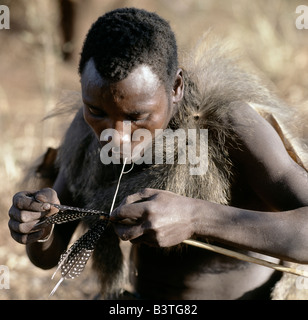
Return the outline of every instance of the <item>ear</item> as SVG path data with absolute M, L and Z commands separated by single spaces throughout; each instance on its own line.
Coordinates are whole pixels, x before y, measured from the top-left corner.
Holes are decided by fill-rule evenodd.
M 183 74 L 183 70 L 179 68 L 177 71 L 176 77 L 175 80 L 173 87 L 172 94 L 172 101 L 173 103 L 177 103 L 181 101 L 183 97 L 184 93 L 184 83 Z

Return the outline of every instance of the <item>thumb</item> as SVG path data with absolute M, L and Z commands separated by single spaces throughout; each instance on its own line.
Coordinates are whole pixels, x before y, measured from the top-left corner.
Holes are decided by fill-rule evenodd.
M 134 204 L 121 205 L 114 210 L 110 215 L 110 221 L 112 222 L 124 224 L 129 225 L 134 225 L 139 222 L 143 215 L 144 209 L 142 203 L 132 203 Z
M 42 208 L 47 211 L 49 209 L 51 214 L 58 212 L 58 209 L 55 208 L 51 205 L 54 204 L 60 204 L 56 191 L 50 188 L 44 188 L 44 189 L 37 191 L 33 196 L 35 200 L 41 203 L 42 203 Z

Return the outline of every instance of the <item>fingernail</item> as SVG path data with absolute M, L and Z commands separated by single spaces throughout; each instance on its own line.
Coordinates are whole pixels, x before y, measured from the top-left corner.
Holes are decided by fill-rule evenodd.
M 50 210 L 51 207 L 49 203 L 44 203 L 43 206 L 43 210 Z

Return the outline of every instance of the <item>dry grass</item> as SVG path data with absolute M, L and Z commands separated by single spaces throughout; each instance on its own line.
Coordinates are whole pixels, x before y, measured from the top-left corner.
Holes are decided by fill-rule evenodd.
M 295 29 L 295 8 L 304 1 L 291 0 L 259 1 L 237 0 L 198 0 L 120 1 L 76 1 L 80 6 L 76 13 L 82 18 L 77 21 L 76 34 L 73 44 L 75 49 L 73 62 L 65 63 L 61 60 L 59 52 L 59 38 L 56 26 L 58 21 L 57 9 L 54 1 L 47 1 L 30 0 L 26 1 L 7 1 L 11 9 L 11 30 L 0 30 L 0 124 L 1 128 L 0 143 L 0 265 L 7 265 L 11 272 L 11 290 L 0 290 L 0 299 L 35 299 L 46 298 L 53 285 L 49 279 L 52 272 L 39 270 L 30 264 L 24 252 L 24 247 L 14 242 L 10 237 L 7 226 L 7 213 L 10 206 L 12 195 L 19 190 L 18 184 L 28 165 L 49 146 L 57 147 L 63 131 L 70 119 L 40 121 L 52 109 L 63 89 L 79 90 L 79 81 L 76 69 L 78 55 L 85 33 L 100 12 L 123 6 L 135 6 L 156 11 L 169 21 L 176 33 L 181 51 L 186 52 L 207 29 L 211 28 L 220 36 L 227 37 L 232 44 L 240 48 L 258 68 L 276 85 L 281 96 L 291 104 L 308 106 L 308 78 L 304 71 L 308 69 L 308 31 Z M 91 276 L 89 282 L 85 275 L 73 284 L 69 283 L 60 288 L 55 299 L 82 299 L 91 297 L 91 289 L 96 280 Z

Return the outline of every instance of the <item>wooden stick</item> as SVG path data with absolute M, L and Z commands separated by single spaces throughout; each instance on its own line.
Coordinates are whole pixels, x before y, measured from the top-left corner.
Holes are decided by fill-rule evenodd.
M 266 261 L 265 260 L 253 257 L 240 253 L 213 245 L 194 240 L 186 240 L 182 242 L 184 243 L 193 246 L 208 250 L 214 252 L 222 254 L 240 260 L 257 264 L 274 269 L 279 271 L 288 273 L 299 276 L 308 277 L 308 272 L 307 272 L 303 270 L 299 270 L 292 268 L 287 267 L 274 263 Z

